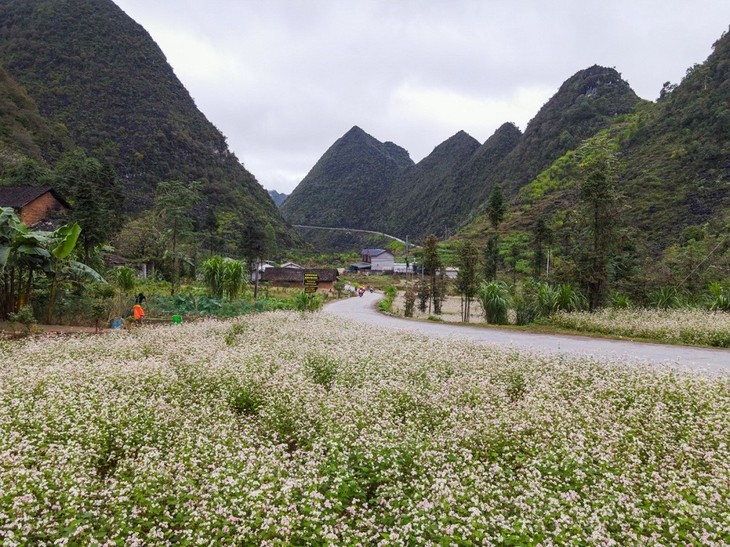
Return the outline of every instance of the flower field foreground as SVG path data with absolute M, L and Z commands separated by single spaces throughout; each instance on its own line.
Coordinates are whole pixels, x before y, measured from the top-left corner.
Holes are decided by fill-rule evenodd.
M 142 329 L 96 337 L 35 340 L 0 345 L 0 544 L 9 545 L 276 544 L 388 545 L 489 544 L 512 545 L 615 544 L 662 544 L 727 545 L 730 541 L 730 378 L 565 358 L 522 355 L 454 341 L 440 341 L 368 328 L 330 316 L 275 312 L 238 319 Z
M 604 308 L 594 312 L 560 312 L 550 317 L 550 324 L 565 328 L 581 331 L 631 337 L 642 337 L 669 343 L 677 343 L 723 347 L 730 347 L 730 313 L 719 311 L 711 311 L 699 309 L 626 309 Z

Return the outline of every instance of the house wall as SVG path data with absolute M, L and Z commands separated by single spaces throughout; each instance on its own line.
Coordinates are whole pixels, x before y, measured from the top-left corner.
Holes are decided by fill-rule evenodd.
M 61 205 L 49 191 L 45 193 L 23 207 L 20 212 L 20 219 L 27 227 L 48 217 L 51 212 L 56 211 L 66 211 L 66 208 Z
M 384 253 L 376 257 L 372 257 L 371 266 L 371 270 L 376 271 L 392 271 L 394 268 L 394 257 L 388 253 Z

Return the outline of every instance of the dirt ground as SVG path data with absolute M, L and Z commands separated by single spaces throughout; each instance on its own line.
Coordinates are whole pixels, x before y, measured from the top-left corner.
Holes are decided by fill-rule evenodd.
M 458 296 L 449 296 L 442 306 L 442 313 L 439 317 L 432 313 L 430 315 L 438 317 L 445 322 L 462 322 L 461 311 L 461 298 Z M 485 322 L 482 312 L 481 306 L 475 301 L 473 301 L 470 308 L 470 323 L 476 324 Z M 405 306 L 404 294 L 400 291 L 393 304 L 393 313 L 402 317 Z M 426 319 L 430 316 L 428 312 L 422 313 L 417 309 L 418 301 L 416 301 L 416 308 L 414 312 L 414 318 L 422 319 Z
M 33 329 L 45 334 L 57 334 L 96 333 L 95 327 L 83 326 L 55 325 L 35 324 Z M 24 334 L 26 330 L 23 325 L 16 325 L 14 332 L 10 322 L 0 322 L 0 330 L 3 334 L 11 336 L 14 334 L 19 335 Z M 109 332 L 111 329 L 99 327 L 98 333 Z

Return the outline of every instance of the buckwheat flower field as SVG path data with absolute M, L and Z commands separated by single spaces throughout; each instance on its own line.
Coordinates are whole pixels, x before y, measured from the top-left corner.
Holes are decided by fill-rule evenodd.
M 592 332 L 631 337 L 644 337 L 664 342 L 721 347 L 730 347 L 730 313 L 719 311 L 711 311 L 699 309 L 644 309 L 638 308 L 628 309 L 604 308 L 594 312 L 560 312 L 550 317 L 550 323 L 558 326 L 581 331 Z
M 365 327 L 330 316 L 275 312 L 225 322 L 215 321 L 111 333 L 104 336 L 0 342 L 0 544 L 5 545 L 272 545 L 295 544 L 370 545 L 567 545 L 728 545 L 730 535 L 730 378 L 587 360 L 511 353 L 462 342 L 440 341 Z

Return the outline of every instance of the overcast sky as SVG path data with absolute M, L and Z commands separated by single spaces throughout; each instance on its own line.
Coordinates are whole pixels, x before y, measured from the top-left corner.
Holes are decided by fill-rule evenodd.
M 380 141 L 392 141 L 408 150 L 416 163 L 449 137 L 463 129 L 482 143 L 504 122 L 511 121 L 522 129 L 566 79 L 593 64 L 616 68 L 642 98 L 655 100 L 664 82 L 679 83 L 687 68 L 706 59 L 713 44 L 730 25 L 730 0 L 348 0 L 113 0 L 152 35 L 199 108 L 228 139 L 229 147 L 266 188 L 289 194 L 332 143 L 356 124 Z

